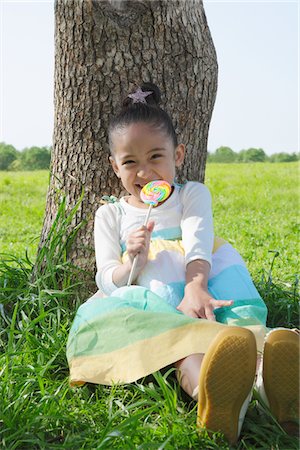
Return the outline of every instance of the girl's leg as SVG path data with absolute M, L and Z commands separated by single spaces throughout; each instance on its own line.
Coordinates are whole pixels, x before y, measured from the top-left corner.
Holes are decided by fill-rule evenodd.
M 251 396 L 256 369 L 256 343 L 254 335 L 248 330 L 238 327 L 228 327 L 218 333 L 205 355 L 199 354 L 192 355 L 176 363 L 179 373 L 179 379 L 182 387 L 193 398 L 198 397 L 198 406 L 197 423 L 200 428 L 204 427 L 212 431 L 221 431 L 230 443 L 235 443 L 238 438 Z
M 284 429 L 290 434 L 298 434 L 299 430 L 299 337 L 297 330 L 291 330 L 282 328 L 272 329 L 266 337 L 263 352 L 262 363 L 257 377 L 256 387 L 263 401 L 270 409 L 272 413 Z
M 194 354 L 186 357 L 175 363 L 175 366 L 177 370 L 176 374 L 179 382 L 184 391 L 191 397 L 195 400 L 199 399 L 198 398 L 198 393 L 199 377 L 200 369 L 204 354 Z

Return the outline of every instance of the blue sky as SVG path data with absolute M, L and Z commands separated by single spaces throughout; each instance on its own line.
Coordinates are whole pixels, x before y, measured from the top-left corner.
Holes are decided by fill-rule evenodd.
M 299 1 L 248 1 L 204 0 L 206 14 L 218 56 L 219 72 L 219 87 L 210 129 L 208 148 L 211 152 L 221 145 L 229 146 L 236 151 L 251 147 L 261 147 L 269 154 L 282 151 L 287 152 L 299 151 Z M 54 21 L 53 1 L 26 1 L 0 0 L 1 27 L 0 92 L 0 140 L 12 144 L 20 150 L 27 146 L 51 145 L 53 128 Z

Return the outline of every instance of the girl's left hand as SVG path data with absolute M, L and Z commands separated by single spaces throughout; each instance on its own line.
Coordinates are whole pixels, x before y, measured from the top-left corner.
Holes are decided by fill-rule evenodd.
M 176 309 L 182 312 L 186 315 L 192 317 L 205 319 L 215 321 L 214 309 L 220 307 L 229 306 L 233 304 L 233 300 L 217 300 L 212 297 L 207 290 L 200 288 L 199 285 L 192 283 L 186 286 L 184 298 Z

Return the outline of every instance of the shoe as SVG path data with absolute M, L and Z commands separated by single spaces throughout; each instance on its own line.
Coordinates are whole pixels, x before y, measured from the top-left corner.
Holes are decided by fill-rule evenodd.
M 205 355 L 200 369 L 199 382 L 197 424 L 199 428 L 205 428 L 214 432 L 218 431 L 222 432 L 230 444 L 234 444 L 238 439 L 247 409 L 252 393 L 256 370 L 257 351 L 255 338 L 252 332 L 244 328 L 228 326 L 218 334 Z
M 298 434 L 299 428 L 299 336 L 297 332 L 291 330 L 278 328 L 271 331 L 267 336 L 264 344 L 262 364 L 258 375 L 257 384 L 257 389 L 263 402 L 269 407 L 272 414 L 283 428 L 290 434 Z

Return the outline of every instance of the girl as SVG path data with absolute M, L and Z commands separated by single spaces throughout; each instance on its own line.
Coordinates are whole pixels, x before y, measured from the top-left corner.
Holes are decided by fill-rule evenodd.
M 160 92 L 157 86 L 147 82 L 127 97 L 120 112 L 110 123 L 109 132 L 112 168 L 129 195 L 99 208 L 95 218 L 95 247 L 97 267 L 96 282 L 100 291 L 78 309 L 70 334 L 67 351 L 72 386 L 88 382 L 105 384 L 132 382 L 170 364 L 175 365 L 179 382 L 184 390 L 198 402 L 197 426 L 222 431 L 230 443 L 234 443 L 238 438 L 250 398 L 256 370 L 257 353 L 264 351 L 261 384 L 274 415 L 282 422 L 293 420 L 293 409 L 298 390 L 297 365 L 297 334 L 287 330 L 276 330 L 269 334 L 265 342 L 267 309 L 252 282 L 241 256 L 227 242 L 214 237 L 210 193 L 202 183 L 189 182 L 179 186 L 175 181 L 176 169 L 184 163 L 185 146 L 178 142 L 170 116 L 159 107 Z M 154 208 L 148 226 L 143 226 L 147 206 L 139 199 L 142 186 L 153 180 L 165 180 L 173 187 L 169 198 Z M 134 274 L 134 286 L 126 287 L 133 261 L 138 256 Z M 288 373 L 283 371 L 282 366 L 289 367 Z

